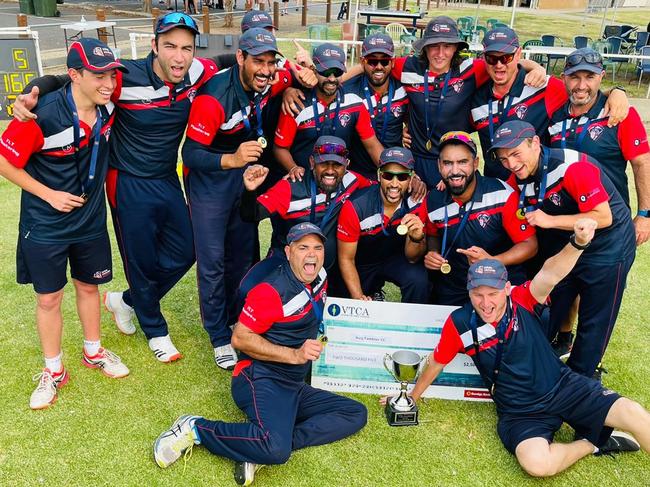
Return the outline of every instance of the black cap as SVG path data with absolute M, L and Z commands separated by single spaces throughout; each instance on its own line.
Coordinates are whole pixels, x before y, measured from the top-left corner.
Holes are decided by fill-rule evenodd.
M 401 147 L 393 147 L 382 150 L 379 160 L 379 168 L 392 163 L 398 164 L 411 171 L 414 169 L 414 158 L 411 151 L 409 149 Z
M 314 48 L 312 59 L 317 72 L 322 73 L 331 68 L 337 68 L 346 73 L 346 55 L 343 49 L 331 43 L 323 43 Z
M 320 136 L 314 145 L 313 153 L 314 163 L 335 162 L 345 165 L 349 164 L 348 151 L 345 141 L 339 137 L 333 136 Z
M 243 33 L 252 28 L 269 28 L 278 29 L 274 24 L 270 14 L 264 11 L 256 10 L 251 10 L 246 12 L 242 19 L 241 24 L 241 32 Z
M 504 123 L 496 130 L 492 146 L 489 151 L 492 153 L 499 148 L 513 148 L 518 146 L 525 140 L 534 137 L 536 134 L 534 127 L 528 122 L 517 120 L 512 120 Z
M 74 69 L 86 69 L 93 72 L 104 72 L 114 69 L 118 69 L 125 72 L 128 72 L 124 65 L 117 61 L 112 50 L 105 44 L 97 39 L 82 37 L 70 45 L 67 57 L 67 67 Z
M 394 44 L 392 38 L 388 35 L 384 33 L 375 33 L 365 38 L 362 45 L 361 57 L 365 57 L 371 54 L 385 54 L 391 57 L 394 57 Z
M 514 30 L 513 30 L 508 27 L 499 27 L 491 30 L 486 33 L 483 39 L 483 52 L 499 52 L 507 54 L 515 53 L 519 47 L 519 42 L 518 37 Z
M 297 241 L 301 239 L 307 235 L 318 235 L 324 243 L 327 240 L 321 229 L 316 225 L 312 223 L 308 222 L 303 222 L 295 225 L 290 229 L 287 235 L 287 243 L 290 244 Z
M 276 39 L 274 35 L 263 28 L 256 27 L 249 29 L 240 36 L 239 41 L 239 49 L 252 55 L 256 55 L 268 52 L 272 52 L 276 54 L 281 54 L 278 49 Z

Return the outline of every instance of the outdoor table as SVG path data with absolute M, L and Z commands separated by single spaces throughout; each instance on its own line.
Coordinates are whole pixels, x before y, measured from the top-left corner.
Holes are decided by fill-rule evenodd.
M 106 35 L 112 37 L 114 41 L 115 48 L 117 48 L 115 33 L 114 28 L 117 22 L 105 21 L 81 21 L 73 23 L 60 25 L 60 28 L 64 30 L 64 34 L 66 47 L 66 52 L 68 49 L 68 45 L 69 41 L 73 41 L 83 37 L 83 33 L 86 31 L 96 30 L 99 38 L 100 33 L 100 29 L 106 29 Z M 77 33 L 68 36 L 68 30 L 72 31 Z M 111 32 L 107 31 L 110 27 Z
M 423 19 L 427 12 L 421 12 L 413 13 L 404 11 L 384 10 L 359 10 L 357 15 L 365 16 L 367 20 L 367 24 L 371 24 L 371 17 L 385 17 L 403 19 L 408 19 L 412 20 L 412 25 L 414 29 L 417 28 L 417 20 Z

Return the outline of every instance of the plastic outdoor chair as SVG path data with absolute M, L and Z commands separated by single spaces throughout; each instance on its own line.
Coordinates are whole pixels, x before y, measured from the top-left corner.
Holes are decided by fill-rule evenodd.
M 505 23 L 501 22 L 496 22 L 493 26 L 493 28 L 509 28 L 509 25 Z
M 650 73 L 650 59 L 640 59 L 637 67 L 637 71 L 639 72 L 638 89 L 640 86 L 643 74 Z M 643 56 L 650 56 L 650 46 L 644 46 L 640 48 L 639 54 Z
M 469 17 L 460 17 L 457 19 L 457 23 L 460 35 L 463 40 L 468 40 L 471 38 L 473 22 L 473 19 Z
M 610 51 L 610 44 L 605 41 L 595 41 L 592 46 L 593 49 L 601 54 L 608 54 Z M 606 72 L 609 66 L 614 67 L 612 62 L 611 62 L 610 58 L 603 57 L 603 67 Z
M 316 24 L 314 25 L 310 25 L 307 30 L 308 32 L 308 39 L 328 40 L 328 26 L 320 24 Z
M 526 51 L 527 47 L 538 46 L 544 46 L 544 44 L 541 40 L 535 39 L 525 41 L 521 49 Z M 541 54 L 531 54 L 530 59 L 540 64 L 544 64 L 544 63 L 548 64 L 548 59 L 544 60 L 545 55 Z
M 636 53 L 637 52 L 640 52 L 642 48 L 648 44 L 648 41 L 650 37 L 650 33 L 649 32 L 645 32 L 641 31 L 643 32 L 637 32 L 637 35 L 634 49 Z
M 390 23 L 385 26 L 385 31 L 391 38 L 395 42 L 400 42 L 400 37 L 405 34 L 410 34 L 410 33 L 403 24 L 396 22 Z
M 477 25 L 474 28 L 474 32 L 478 34 L 478 41 L 481 42 L 485 35 L 488 29 L 485 26 Z
M 574 45 L 576 49 L 579 49 L 589 47 L 591 40 L 589 37 L 585 36 L 575 36 L 574 39 Z
M 370 24 L 366 25 L 365 33 L 366 37 L 367 37 L 373 34 L 380 33 L 385 33 L 385 29 L 384 27 L 380 25 L 375 25 Z
M 494 28 L 495 24 L 499 22 L 499 20 L 497 19 L 491 18 L 486 20 L 486 24 L 487 30 L 490 30 Z
M 615 25 L 606 25 L 604 29 L 602 38 L 605 39 L 612 36 L 619 36 L 621 33 L 621 26 Z
M 412 34 L 408 33 L 400 36 L 400 43 L 403 45 L 402 50 L 402 56 L 407 56 L 414 53 L 415 49 L 413 48 L 413 44 L 418 38 Z
M 608 54 L 622 54 L 622 47 L 624 39 L 620 37 L 613 36 L 606 39 L 606 41 L 609 45 Z M 619 69 L 622 64 L 626 64 L 626 71 L 624 76 L 626 77 L 627 73 L 627 66 L 628 62 L 627 58 L 615 57 L 611 57 L 607 60 L 612 64 L 613 70 L 613 83 L 615 80 L 616 65 L 618 65 Z
M 546 34 L 541 36 L 541 40 L 545 46 L 553 47 L 554 46 L 563 46 L 562 40 L 558 37 L 554 35 L 550 34 Z M 550 54 L 547 56 L 548 60 L 547 71 L 549 71 L 549 67 L 551 72 L 554 70 L 557 63 L 561 59 L 565 59 L 566 56 L 559 54 Z M 551 61 L 554 61 L 552 69 L 550 66 Z

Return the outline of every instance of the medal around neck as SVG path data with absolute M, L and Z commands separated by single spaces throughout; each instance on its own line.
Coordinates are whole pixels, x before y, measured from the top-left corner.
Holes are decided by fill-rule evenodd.
M 396 381 L 400 382 L 400 394 L 386 401 L 385 412 L 389 426 L 405 426 L 418 424 L 418 407 L 412 397 L 408 396 L 407 391 L 408 384 L 415 381 L 422 369 L 422 364 L 426 358 L 412 351 L 400 350 L 384 356 L 384 366 L 389 373 Z
M 404 224 L 399 224 L 396 230 L 399 235 L 403 236 L 407 234 L 408 232 L 408 227 Z
M 264 136 L 260 136 L 257 140 L 257 141 L 264 150 L 267 147 L 268 143 L 265 137 Z
M 445 274 L 449 274 L 451 271 L 451 265 L 447 262 L 446 262 L 442 264 L 440 268 L 441 273 Z

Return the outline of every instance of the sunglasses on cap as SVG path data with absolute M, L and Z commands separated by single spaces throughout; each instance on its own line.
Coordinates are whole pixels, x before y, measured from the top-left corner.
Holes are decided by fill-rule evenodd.
M 338 78 L 343 75 L 343 71 L 341 69 L 337 68 L 330 68 L 322 72 L 318 72 L 319 75 L 324 77 L 327 78 L 331 77 L 333 75 L 337 78 Z
M 440 144 L 442 144 L 448 140 L 452 139 L 457 140 L 468 143 L 475 144 L 471 137 L 467 132 L 461 131 L 451 131 L 446 133 L 442 136 L 440 140 Z
M 381 64 L 382 67 L 387 67 L 390 63 L 393 60 L 389 58 L 366 58 L 366 63 L 371 66 L 375 67 L 380 64 Z
M 602 56 L 597 52 L 589 52 L 587 53 L 579 53 L 573 54 L 567 57 L 565 67 L 570 67 L 575 66 L 583 62 L 583 59 L 587 63 L 591 64 L 595 64 L 602 63 Z
M 180 12 L 173 13 L 167 14 L 160 19 L 156 25 L 156 32 L 157 34 L 166 32 L 172 28 L 180 25 L 184 25 L 192 29 L 199 30 L 198 26 L 195 20 L 190 16 L 184 13 Z
M 513 61 L 515 55 L 514 53 L 498 55 L 484 53 L 484 58 L 487 64 L 492 65 L 497 65 L 499 61 L 504 65 L 506 65 Z
M 395 172 L 379 170 L 379 174 L 381 178 L 387 181 L 392 181 L 395 177 L 400 182 L 406 182 L 412 175 L 412 171 L 404 172 Z
M 348 149 L 344 146 L 340 144 L 332 143 L 326 143 L 321 145 L 315 146 L 313 153 L 319 155 L 337 155 L 346 158 L 348 157 Z

